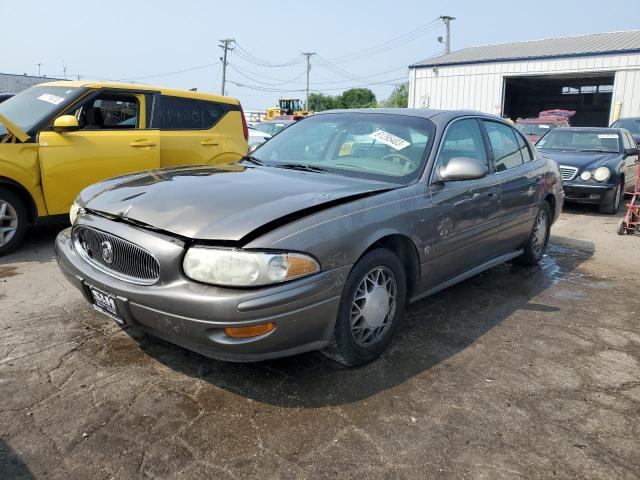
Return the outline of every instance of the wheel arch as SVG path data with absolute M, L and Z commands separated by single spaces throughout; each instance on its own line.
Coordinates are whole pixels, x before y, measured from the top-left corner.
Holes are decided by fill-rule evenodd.
M 420 258 L 417 247 L 413 240 L 406 235 L 398 233 L 386 233 L 381 235 L 376 240 L 372 241 L 366 249 L 361 254 L 357 261 L 369 252 L 378 248 L 385 248 L 395 253 L 399 258 L 405 269 L 407 284 L 407 294 L 410 299 L 414 295 L 414 291 L 418 284 L 420 277 Z
M 9 178 L 0 176 L 0 188 L 4 188 L 11 191 L 18 196 L 24 203 L 27 209 L 29 219 L 29 223 L 33 223 L 38 218 L 38 212 L 36 204 L 28 190 L 18 182 Z

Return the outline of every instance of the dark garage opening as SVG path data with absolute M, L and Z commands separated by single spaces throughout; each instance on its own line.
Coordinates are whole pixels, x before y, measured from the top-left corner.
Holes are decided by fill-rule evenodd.
M 579 76 L 541 76 L 511 77 L 505 78 L 504 104 L 503 115 L 515 120 L 519 118 L 537 117 L 540 111 L 552 109 L 560 109 L 575 110 L 576 114 L 569 120 L 573 126 L 608 126 L 610 114 L 614 79 L 614 75 L 606 74 L 596 75 L 591 74 Z

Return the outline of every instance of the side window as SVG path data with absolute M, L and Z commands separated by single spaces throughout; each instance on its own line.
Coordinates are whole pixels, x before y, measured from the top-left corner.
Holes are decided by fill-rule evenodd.
M 166 96 L 162 96 L 161 103 L 161 129 L 172 130 L 196 130 L 209 129 L 224 115 L 224 111 L 222 107 L 214 102 L 203 101 Z
M 174 97 L 163 96 L 161 100 L 161 129 L 174 130 L 191 130 L 203 128 L 203 116 L 200 102 L 191 100 Z
M 139 128 L 138 121 L 139 104 L 135 96 L 108 93 L 100 95 L 92 99 L 78 108 L 75 112 L 80 130 L 92 130 L 107 129 L 111 130 L 120 129 L 134 129 Z
M 211 128 L 225 113 L 223 109 L 219 104 L 212 102 L 202 101 L 200 103 L 204 113 L 204 128 Z
M 438 159 L 439 164 L 443 166 L 447 164 L 451 158 L 458 157 L 466 157 L 474 159 L 489 166 L 487 157 L 485 145 L 478 123 L 475 119 L 465 119 L 456 121 L 449 126 L 442 141 L 442 147 L 439 154 Z
M 533 156 L 528 146 L 526 141 L 524 140 L 523 136 L 516 131 L 514 131 L 518 144 L 522 158 L 525 163 L 529 161 L 533 160 Z
M 630 141 L 629 136 L 626 132 L 623 132 L 623 140 L 624 148 L 627 149 L 631 148 L 634 146 L 632 142 Z
M 635 140 L 631 134 L 627 132 L 626 134 L 629 139 L 631 147 L 629 148 L 636 148 L 637 146 L 637 144 Z
M 523 158 L 514 132 L 509 126 L 499 123 L 485 120 L 484 123 L 493 153 L 495 161 L 496 170 L 499 172 L 519 166 L 523 163 Z

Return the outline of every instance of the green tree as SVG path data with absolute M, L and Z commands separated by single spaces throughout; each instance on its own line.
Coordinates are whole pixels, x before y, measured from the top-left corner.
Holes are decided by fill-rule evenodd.
M 408 104 L 408 83 L 403 83 L 396 86 L 390 95 L 385 101 L 381 102 L 381 106 L 389 108 L 395 107 L 400 108 L 407 108 Z
M 335 97 L 318 93 L 309 93 L 309 110 L 317 112 L 331 109 L 336 108 L 336 104 Z
M 376 107 L 377 103 L 375 95 L 369 88 L 353 88 L 343 92 L 340 96 L 336 97 L 336 104 L 337 108 L 353 109 L 354 108 L 367 108 Z

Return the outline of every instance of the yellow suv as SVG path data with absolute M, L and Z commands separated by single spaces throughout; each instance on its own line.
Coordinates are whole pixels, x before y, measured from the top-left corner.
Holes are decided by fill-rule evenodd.
M 236 99 L 198 92 L 128 84 L 60 81 L 37 85 L 0 104 L 0 256 L 15 248 L 22 240 L 28 225 L 56 215 L 66 215 L 78 193 L 86 186 L 108 178 L 129 173 L 176 165 L 230 163 L 238 160 L 247 153 L 248 130 L 241 106 Z

